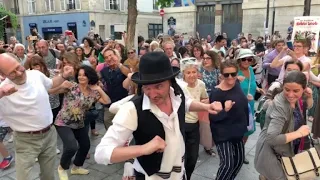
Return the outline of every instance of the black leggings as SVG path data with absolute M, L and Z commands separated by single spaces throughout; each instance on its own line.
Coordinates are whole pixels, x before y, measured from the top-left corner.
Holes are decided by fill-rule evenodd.
M 66 170 L 69 169 L 73 156 L 76 155 L 73 162 L 74 165 L 79 167 L 83 166 L 85 160 L 90 148 L 90 140 L 88 134 L 88 126 L 78 129 L 72 129 L 68 127 L 64 126 L 56 126 L 56 129 L 63 143 L 63 152 L 60 160 L 60 164 L 62 168 Z

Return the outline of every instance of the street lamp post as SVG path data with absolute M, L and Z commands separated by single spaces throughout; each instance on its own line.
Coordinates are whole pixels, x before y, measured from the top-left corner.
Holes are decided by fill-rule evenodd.
M 269 14 L 270 0 L 267 0 L 267 8 L 266 17 L 266 21 L 265 25 L 266 31 L 268 30 L 269 20 Z M 267 38 L 267 32 L 265 32 L 265 44 L 266 46 Z
M 162 18 L 162 30 L 163 32 L 161 33 L 164 33 L 164 15 L 165 13 L 163 9 L 161 9 L 159 13 Z
M 273 11 L 272 24 L 272 36 L 274 34 L 275 20 L 275 0 L 273 0 Z

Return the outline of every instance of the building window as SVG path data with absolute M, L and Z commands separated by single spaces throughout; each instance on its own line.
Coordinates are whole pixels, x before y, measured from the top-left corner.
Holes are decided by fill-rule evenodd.
M 215 10 L 214 6 L 198 6 L 197 20 L 198 24 L 214 24 L 215 22 Z
M 11 12 L 13 12 L 15 14 L 20 14 L 19 5 L 18 0 L 15 0 L 13 1 L 14 5 L 13 3 L 14 7 L 12 9 L 11 7 Z
M 162 24 L 149 24 L 148 27 L 148 35 L 149 39 L 151 39 L 155 38 L 161 33 L 163 33 Z
M 104 0 L 105 11 L 106 10 L 116 10 L 125 11 L 125 0 Z
M 81 10 L 81 2 L 80 1 L 82 0 L 67 0 L 67 4 L 66 2 L 67 6 L 67 10 Z
M 120 3 L 120 11 L 124 11 L 125 9 L 125 7 L 124 2 L 125 4 L 124 0 L 118 0 L 120 1 L 119 5 Z
M 227 5 L 223 5 L 223 11 L 222 20 L 223 22 L 221 23 L 242 23 L 243 14 L 242 12 L 242 8 L 241 4 L 225 4 Z
M 153 10 L 158 10 L 157 1 L 159 0 L 153 0 Z
M 110 9 L 114 10 L 118 10 L 118 5 L 117 1 L 119 0 L 110 0 Z
M 49 12 L 51 12 L 55 10 L 55 8 L 54 5 L 55 7 L 54 0 L 45 0 L 46 11 Z
M 65 11 L 66 9 L 66 1 L 64 0 L 60 0 L 60 7 L 61 11 Z
M 36 4 L 35 0 L 27 0 L 28 8 L 28 13 L 30 14 L 34 14 L 36 11 Z

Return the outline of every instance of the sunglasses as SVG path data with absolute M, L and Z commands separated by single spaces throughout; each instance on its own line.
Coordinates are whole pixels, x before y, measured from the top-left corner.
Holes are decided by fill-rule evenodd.
M 237 76 L 237 72 L 232 72 L 234 73 L 223 73 L 223 76 L 226 78 L 230 77 L 230 75 L 233 77 Z
M 241 61 L 244 62 L 246 61 L 251 62 L 253 61 L 253 58 L 242 58 Z
M 187 64 L 193 64 L 197 61 L 196 60 L 195 58 L 187 58 L 183 59 L 180 61 L 181 63 L 186 65 Z
M 128 52 L 128 54 L 134 54 L 134 52 Z

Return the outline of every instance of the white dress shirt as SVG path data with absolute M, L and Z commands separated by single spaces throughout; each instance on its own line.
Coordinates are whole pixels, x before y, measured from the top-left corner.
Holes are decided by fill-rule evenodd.
M 151 103 L 149 98 L 145 95 L 143 96 L 142 110 L 148 110 L 155 115 L 162 124 L 165 132 L 165 137 L 166 147 L 163 153 L 162 164 L 161 162 L 160 172 L 171 172 L 173 166 L 181 166 L 183 170 L 179 173 L 172 172 L 170 178 L 171 179 L 182 179 L 184 172 L 184 165 L 182 161 L 185 151 L 185 146 L 184 142 L 183 137 L 180 131 L 178 115 L 177 113 L 180 106 L 182 100 L 181 100 L 180 96 L 175 96 L 172 88 L 170 89 L 170 95 L 173 111 L 169 116 L 163 112 L 155 105 Z M 114 148 L 123 146 L 137 128 L 138 124 L 138 118 L 135 106 L 132 101 L 129 101 L 121 106 L 121 107 L 116 115 L 113 120 L 113 125 L 109 127 L 108 131 L 102 139 L 100 143 L 97 147 L 95 153 L 95 159 L 97 163 L 106 165 L 110 163 L 111 156 Z M 146 180 L 158 180 L 163 179 L 155 174 L 151 176 L 147 176 L 137 159 L 135 159 L 133 167 L 137 171 L 146 175 L 145 175 Z M 186 112 L 188 111 L 192 100 L 186 97 Z

